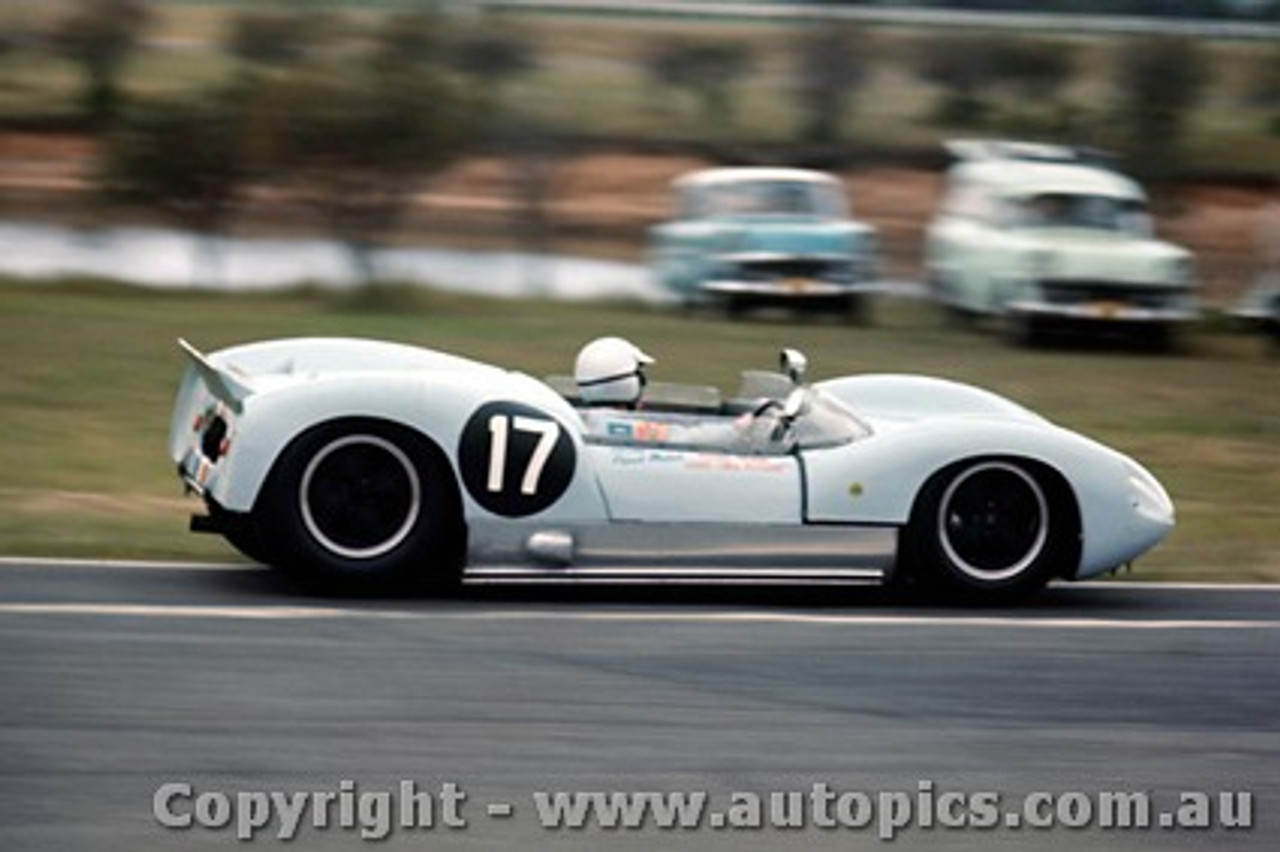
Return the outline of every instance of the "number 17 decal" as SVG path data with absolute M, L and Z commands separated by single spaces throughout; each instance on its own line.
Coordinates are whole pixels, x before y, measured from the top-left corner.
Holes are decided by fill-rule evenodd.
M 458 458 L 463 480 L 468 492 L 475 501 L 493 513 L 509 517 L 530 515 L 548 508 L 563 495 L 572 479 L 576 460 L 573 442 L 557 420 L 529 406 L 512 402 L 496 402 L 483 405 L 468 419 L 459 443 Z
M 527 496 L 536 495 L 540 478 L 559 437 L 560 427 L 555 421 L 521 416 L 512 416 L 505 414 L 494 414 L 489 419 L 489 429 L 491 440 L 488 480 L 488 491 L 499 494 L 504 490 L 509 433 L 511 429 L 537 435 L 539 440 L 530 457 L 520 485 L 520 493 Z

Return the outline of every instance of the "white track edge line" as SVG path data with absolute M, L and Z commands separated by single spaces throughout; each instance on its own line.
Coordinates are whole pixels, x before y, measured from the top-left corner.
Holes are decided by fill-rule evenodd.
M 782 612 L 654 613 L 549 610 L 441 611 L 419 611 L 300 606 L 213 606 L 145 604 L 55 603 L 0 603 L 0 614 L 113 616 L 169 618 L 207 618 L 275 620 L 315 619 L 361 619 L 477 621 L 552 621 L 660 623 L 763 623 L 823 626 L 928 626 L 1043 629 L 1197 630 L 1235 630 L 1280 629 L 1280 621 L 1241 619 L 1175 619 L 1131 620 L 1078 617 L 1017 617 L 945 615 L 816 615 Z
M 26 567 L 125 570 L 147 569 L 152 570 L 200 571 L 263 571 L 264 566 L 247 562 L 217 562 L 73 558 L 0 556 L 0 568 L 19 568 Z M 1106 581 L 1090 580 L 1055 584 L 1052 588 L 1150 590 L 1248 591 L 1269 592 L 1280 592 L 1280 583 L 1250 582 L 1246 583 L 1194 581 L 1132 581 L 1126 580 Z

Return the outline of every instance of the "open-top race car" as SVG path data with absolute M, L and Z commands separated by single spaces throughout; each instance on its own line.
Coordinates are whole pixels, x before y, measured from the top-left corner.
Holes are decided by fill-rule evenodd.
M 252 558 L 344 591 L 439 590 L 474 582 L 908 582 L 949 595 L 999 601 L 1021 596 L 1056 578 L 1079 579 L 1120 567 L 1159 542 L 1175 524 L 1173 504 L 1158 481 L 1135 461 L 985 390 L 940 379 L 901 375 L 861 375 L 807 383 L 803 355 L 786 349 L 779 372 L 747 371 L 738 395 L 726 399 L 713 387 L 650 384 L 640 408 L 592 407 L 580 379 L 543 380 L 426 348 L 354 339 L 290 339 L 239 346 L 206 355 L 183 342 L 190 361 L 177 393 L 169 451 L 183 480 L 207 505 L 192 529 L 219 532 Z

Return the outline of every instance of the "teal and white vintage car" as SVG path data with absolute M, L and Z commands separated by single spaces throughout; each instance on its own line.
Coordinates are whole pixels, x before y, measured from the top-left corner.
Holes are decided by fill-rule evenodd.
M 672 183 L 678 210 L 675 218 L 652 228 L 649 237 L 649 260 L 656 279 L 688 304 L 714 304 L 732 312 L 762 304 L 837 310 L 860 315 L 878 276 L 876 232 L 871 226 L 851 219 L 845 185 L 833 175 L 803 169 L 770 167 L 712 168 L 684 175 Z
M 1008 331 L 1024 342 L 1048 326 L 1083 325 L 1092 328 L 1117 329 L 1161 340 L 1175 326 L 1199 318 L 1191 252 L 1155 237 L 1144 191 L 1136 182 L 1112 169 L 1096 152 L 1051 145 L 992 141 L 953 141 L 947 145 L 957 162 L 950 168 L 941 205 L 926 229 L 924 271 L 937 299 L 955 314 L 1002 316 Z

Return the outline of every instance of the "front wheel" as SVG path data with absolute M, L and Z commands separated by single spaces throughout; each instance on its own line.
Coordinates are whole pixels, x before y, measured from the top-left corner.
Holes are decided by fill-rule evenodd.
M 1005 602 L 1023 598 L 1039 590 L 1070 561 L 1074 524 L 1061 496 L 1046 475 L 1016 461 L 995 459 L 967 462 L 933 478 L 921 492 L 907 528 L 905 546 L 912 572 L 935 591 L 970 600 Z
M 461 569 L 464 539 L 458 490 L 451 470 L 440 451 L 423 437 L 401 427 L 376 421 L 354 420 L 321 425 L 300 437 L 282 453 L 254 510 L 257 538 L 271 540 L 271 562 L 303 580 L 339 591 L 367 593 L 418 588 L 445 589 L 456 585 Z

